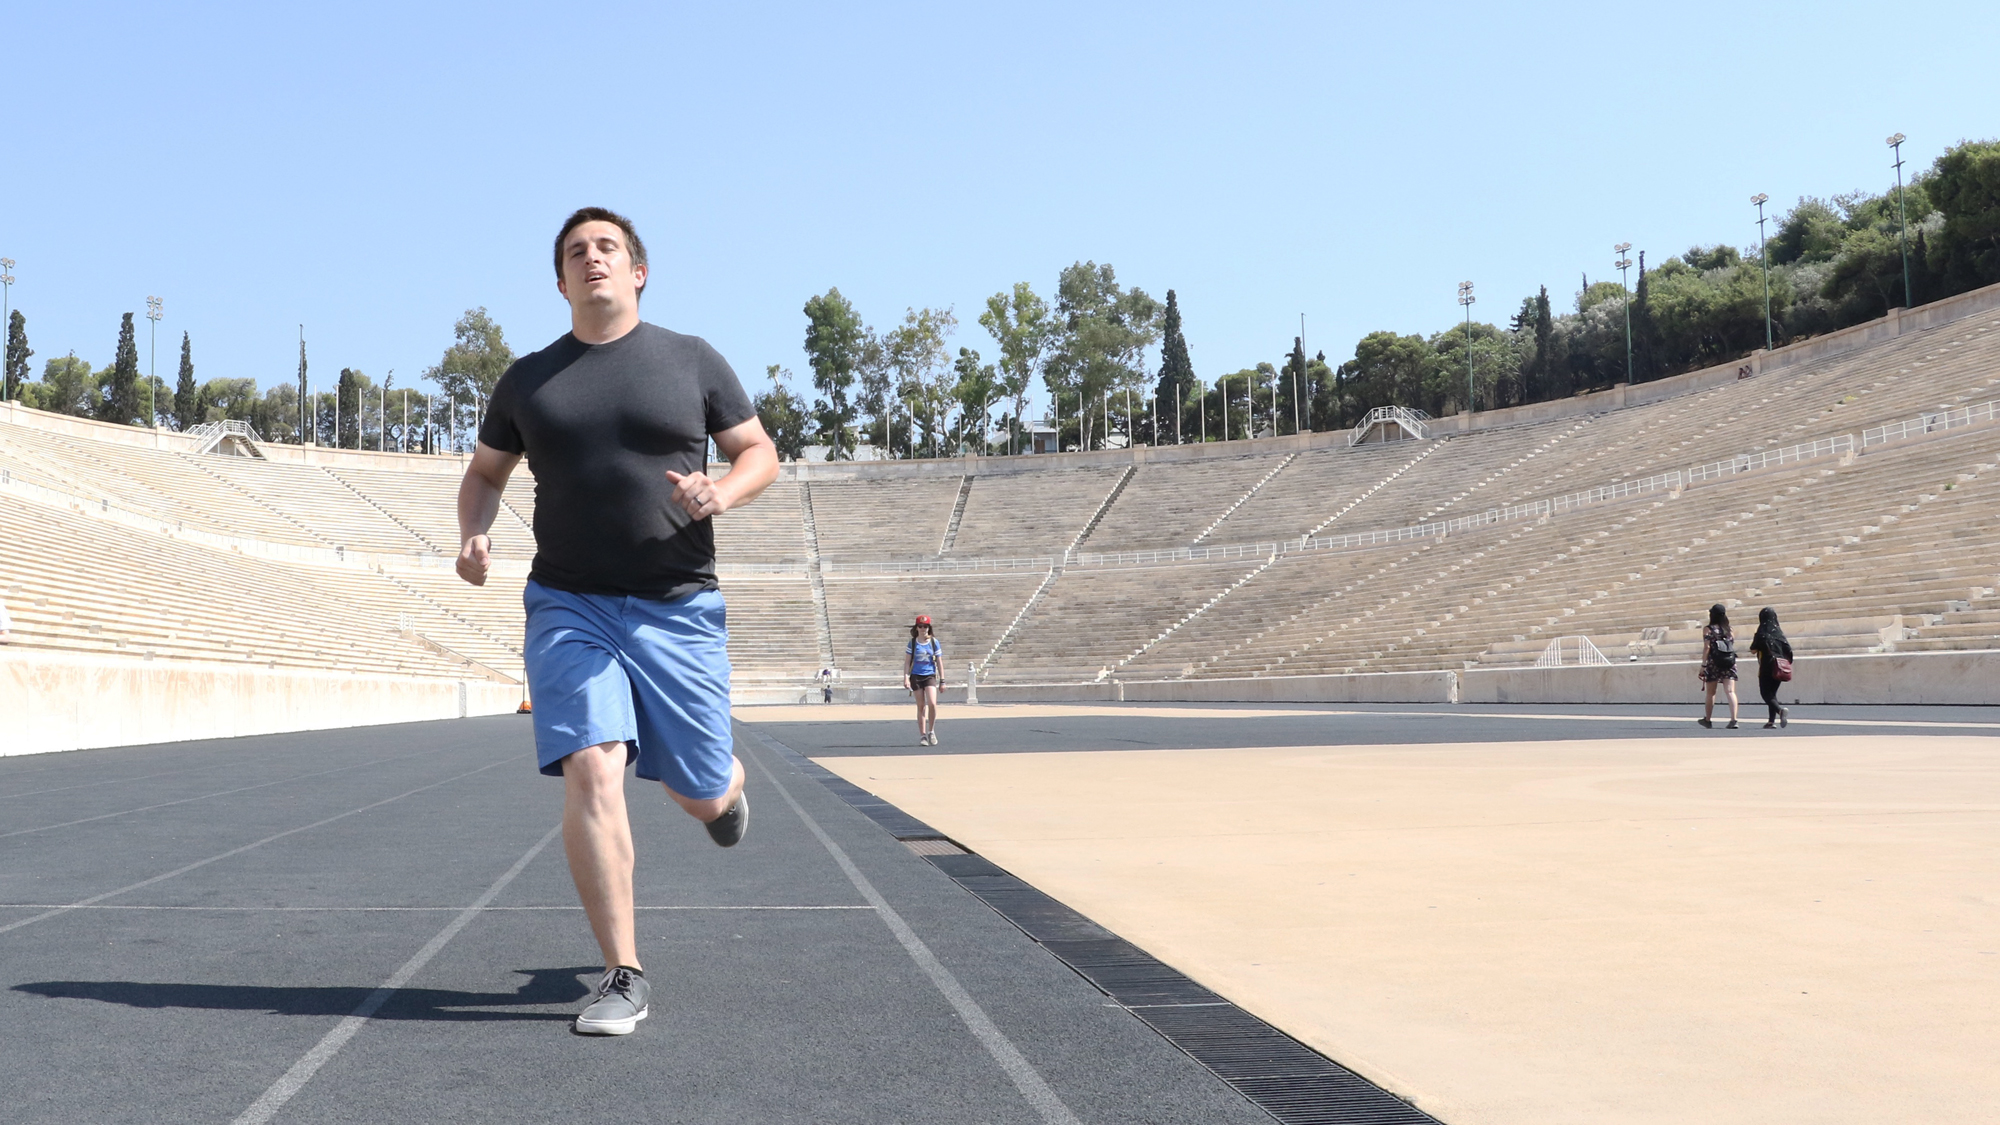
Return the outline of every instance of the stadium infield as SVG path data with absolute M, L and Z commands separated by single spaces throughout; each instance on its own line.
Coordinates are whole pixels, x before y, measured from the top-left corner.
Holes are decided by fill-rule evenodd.
M 2000 849 L 2000 710 L 1798 707 L 1787 731 L 1698 729 L 1699 708 L 1128 705 L 947 707 L 937 750 L 915 747 L 910 707 L 790 707 L 742 711 L 760 730 L 924 822 L 1236 1003 L 1449 1123 L 1992 1121 L 2000 1111 L 2000 952 L 1994 857 Z
M 587 1119 L 910 1122 L 1255 1122 L 1272 1117 L 1061 961 L 1038 941 L 862 813 L 828 768 L 992 861 L 1245 1008 L 1449 1122 L 1990 1120 L 2000 1096 L 1993 882 L 2000 711 L 1802 708 L 1789 732 L 1706 732 L 1665 708 L 1132 705 L 946 707 L 941 748 L 917 748 L 907 706 L 739 708 L 755 816 L 744 846 L 724 852 L 645 783 L 633 783 L 641 947 L 656 987 L 653 1017 L 623 1040 L 567 1034 L 597 960 L 554 838 L 561 786 L 534 773 L 526 719 L 501 717 L 0 759 L 0 1076 L 9 1120 L 532 1121 Z M 1389 1099 L 1383 1114 L 1289 1120 L 1409 1121 Z

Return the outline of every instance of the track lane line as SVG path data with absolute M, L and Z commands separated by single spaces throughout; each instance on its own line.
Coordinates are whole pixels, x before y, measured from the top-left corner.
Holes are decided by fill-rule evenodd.
M 410 754 L 392 756 L 241 787 L 158 803 L 117 812 L 101 814 L 66 822 L 0 833 L 1 839 L 53 830 L 233 794 L 346 771 L 385 762 L 422 756 L 430 751 L 421 751 Z
M 770 769 L 755 759 L 749 759 L 829 853 L 846 876 L 879 915 L 906 951 L 952 1006 L 974 1037 L 983 1045 L 1029 1103 L 1049 1125 L 1081 1125 L 1080 1121 L 951 973 L 845 853 L 798 802 Z M 746 726 L 755 737 L 773 745 L 783 744 Z
M 472 904 L 464 909 L 421 949 L 318 1042 L 239 1116 L 231 1125 L 263 1125 L 302 1088 L 326 1062 L 330 1061 L 381 1007 L 480 913 L 524 868 L 562 832 L 560 822 L 531 847 Z
M 52 909 L 31 917 L 0 925 L 0 933 L 8 932 L 170 879 L 227 858 L 239 855 L 266 844 L 347 818 L 519 759 L 521 755 L 510 756 L 463 773 L 293 829 L 287 830 L 126 886 Z

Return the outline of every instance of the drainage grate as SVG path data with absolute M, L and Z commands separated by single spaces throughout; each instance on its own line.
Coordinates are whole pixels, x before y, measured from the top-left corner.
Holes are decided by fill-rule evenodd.
M 1438 1125 L 1435 1119 L 1226 1000 L 980 856 L 963 851 L 928 826 L 777 742 L 767 739 L 788 760 L 897 837 L 1099 989 L 1284 1125 Z

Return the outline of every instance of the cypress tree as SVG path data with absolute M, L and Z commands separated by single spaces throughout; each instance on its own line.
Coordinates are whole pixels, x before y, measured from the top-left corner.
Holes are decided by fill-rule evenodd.
M 184 430 L 197 423 L 196 414 L 199 408 L 199 392 L 195 382 L 194 369 L 191 358 L 191 341 L 188 333 L 184 331 L 178 379 L 173 399 L 173 409 L 177 428 Z
M 299 423 L 298 443 L 302 445 L 306 443 L 311 419 L 309 413 L 311 409 L 308 397 L 306 346 L 301 333 L 299 354 L 298 383 L 300 416 Z
M 20 397 L 22 384 L 26 382 L 29 371 L 28 358 L 34 354 L 28 345 L 25 329 L 25 317 L 18 308 L 10 312 L 6 338 L 4 368 L 0 368 L 0 389 L 4 389 L 4 395 L 0 395 L 5 401 L 15 401 Z
M 1182 328 L 1182 322 L 1175 291 L 1171 289 L 1167 291 L 1163 325 L 1162 350 L 1159 393 L 1163 396 L 1171 393 L 1177 406 L 1185 402 L 1187 389 L 1193 384 L 1195 378 Z
M 137 391 L 138 365 L 133 314 L 127 311 L 122 317 L 114 361 L 106 382 L 105 394 L 100 404 L 99 419 L 130 425 L 139 422 L 139 404 Z
M 1645 263 L 1645 252 L 1641 250 L 1638 258 L 1639 278 L 1633 299 L 1632 326 L 1634 357 L 1634 382 L 1646 382 L 1655 377 L 1657 362 L 1649 303 L 1649 285 Z
M 1534 329 L 1535 349 L 1531 362 L 1528 384 L 1524 389 L 1526 402 L 1540 401 L 1553 396 L 1552 364 L 1550 352 L 1553 327 L 1553 317 L 1546 286 L 1541 286 L 1535 304 Z

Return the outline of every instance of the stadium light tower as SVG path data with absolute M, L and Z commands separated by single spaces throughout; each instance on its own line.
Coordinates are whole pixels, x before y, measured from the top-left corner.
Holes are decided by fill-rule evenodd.
M 1474 408 L 1474 374 L 1472 344 L 1472 337 L 1470 329 L 1470 306 L 1477 300 L 1473 294 L 1474 283 L 1468 280 L 1458 284 L 1458 302 L 1465 310 L 1465 325 L 1467 344 L 1468 376 L 1468 399 L 1466 413 L 1471 414 Z
M 1897 174 L 1899 222 L 1899 237 L 1905 286 L 1905 309 L 1912 307 L 1913 302 L 1911 290 L 1907 238 L 1907 224 L 1903 190 L 1902 165 L 1899 146 L 1907 139 L 1904 134 L 1897 133 L 1886 139 L 1886 144 L 1892 148 L 1895 154 L 1894 167 Z
M 11 335 L 11 285 L 15 280 L 12 270 L 16 262 L 10 258 L 0 258 L 0 327 L 0 331 Z M 4 371 L 0 371 L 0 401 L 6 401 L 6 376 Z
M 156 352 L 157 325 L 163 314 L 163 299 L 156 296 L 148 296 L 147 301 L 147 317 L 150 323 L 149 332 L 149 412 L 152 426 L 158 427 L 157 403 Z
M 1766 327 L 1766 352 L 1773 350 L 1773 339 L 1765 233 L 1766 218 L 1763 207 L 1768 201 L 1768 194 L 1758 193 L 1749 200 L 1758 208 L 1758 223 L 1760 235 L 1760 264 L 1762 268 Z
M 1631 384 L 1633 367 L 1630 310 L 1630 289 L 1627 283 L 1627 271 L 1632 264 L 1628 254 L 1632 244 L 1628 242 L 1617 244 L 1613 251 L 1621 256 L 1613 263 L 1621 272 L 1621 287 L 1624 291 L 1625 330 L 1627 349 L 1627 384 Z

